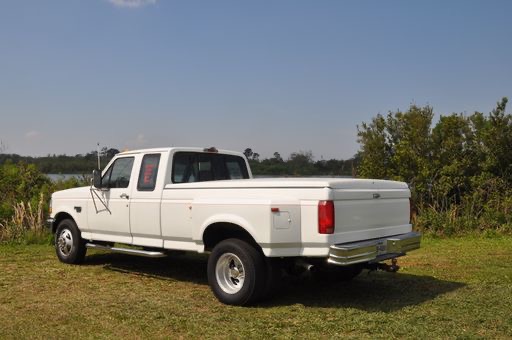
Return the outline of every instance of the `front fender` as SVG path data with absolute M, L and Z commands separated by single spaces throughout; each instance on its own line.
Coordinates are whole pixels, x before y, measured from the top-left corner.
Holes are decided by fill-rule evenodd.
M 87 230 L 87 211 L 86 207 L 81 206 L 81 209 L 76 209 L 76 207 L 72 205 L 68 204 L 58 205 L 57 209 L 54 208 L 54 212 L 50 218 L 47 222 L 48 223 L 52 222 L 52 232 L 55 232 L 58 223 L 63 219 L 68 217 L 68 216 L 74 220 L 78 228 L 82 232 Z

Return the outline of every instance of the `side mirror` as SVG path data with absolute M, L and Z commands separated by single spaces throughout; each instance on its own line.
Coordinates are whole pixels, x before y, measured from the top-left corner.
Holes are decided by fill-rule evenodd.
M 101 174 L 100 170 L 95 169 L 94 171 L 93 169 L 93 186 L 98 189 L 100 189 L 102 188 L 101 181 Z

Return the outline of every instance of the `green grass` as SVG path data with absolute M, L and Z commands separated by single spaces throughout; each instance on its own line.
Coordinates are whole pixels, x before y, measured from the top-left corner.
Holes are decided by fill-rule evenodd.
M 423 248 L 398 260 L 403 269 L 397 274 L 378 272 L 369 274 L 365 272 L 348 284 L 320 283 L 307 277 L 286 279 L 284 289 L 273 299 L 253 307 L 231 307 L 219 303 L 211 293 L 206 281 L 206 256 L 186 255 L 160 259 L 151 259 L 90 251 L 85 264 L 80 266 L 66 265 L 59 262 L 50 246 L 38 245 L 0 245 L 0 338 L 243 338 L 297 338 L 512 338 L 512 237 L 486 238 L 466 237 L 454 239 L 424 239 Z

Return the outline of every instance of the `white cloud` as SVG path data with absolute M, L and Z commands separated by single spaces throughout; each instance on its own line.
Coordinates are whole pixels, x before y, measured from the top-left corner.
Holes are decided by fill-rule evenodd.
M 135 138 L 127 140 L 124 144 L 124 147 L 119 150 L 123 151 L 127 151 L 131 150 L 147 148 L 148 142 L 148 141 L 143 133 L 138 133 L 135 137 Z
M 135 141 L 135 145 L 138 146 L 144 146 L 147 142 L 146 138 L 145 138 L 144 134 L 140 133 L 139 133 L 136 138 Z
M 137 8 L 148 5 L 155 4 L 157 0 L 108 0 L 110 3 L 118 7 Z
M 29 140 L 31 140 L 36 138 L 41 134 L 38 131 L 32 130 L 25 133 L 25 138 Z

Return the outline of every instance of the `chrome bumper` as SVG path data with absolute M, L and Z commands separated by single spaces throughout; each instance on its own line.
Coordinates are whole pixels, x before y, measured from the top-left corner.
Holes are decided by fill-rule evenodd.
M 421 234 L 416 232 L 408 233 L 382 238 L 365 241 L 347 243 L 332 245 L 329 252 L 328 263 L 343 266 L 367 262 L 377 262 L 405 255 L 406 252 L 420 248 Z

